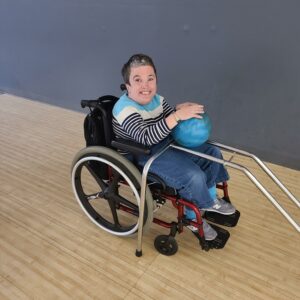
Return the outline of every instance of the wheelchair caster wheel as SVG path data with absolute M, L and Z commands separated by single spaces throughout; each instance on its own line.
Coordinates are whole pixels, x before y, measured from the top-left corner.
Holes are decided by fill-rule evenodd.
M 168 256 L 174 255 L 178 250 L 178 245 L 174 237 L 167 235 L 160 235 L 155 238 L 154 245 L 157 251 L 162 254 Z

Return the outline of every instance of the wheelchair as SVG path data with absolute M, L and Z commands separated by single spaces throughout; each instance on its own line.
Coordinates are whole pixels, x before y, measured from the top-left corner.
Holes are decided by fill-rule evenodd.
M 201 249 L 207 251 L 211 249 L 223 249 L 231 234 L 222 227 L 215 224 L 231 227 L 236 226 L 241 213 L 237 210 L 234 214 L 227 216 L 212 212 L 201 213 L 198 207 L 190 201 L 181 198 L 175 189 L 166 185 L 162 179 L 146 170 L 156 157 L 151 157 L 151 152 L 149 148 L 134 142 L 115 138 L 112 128 L 112 109 L 118 98 L 111 95 L 106 95 L 94 100 L 81 100 L 81 108 L 88 107 L 90 111 L 86 116 L 84 125 L 85 137 L 87 147 L 79 151 L 74 157 L 71 168 L 72 187 L 76 198 L 80 206 L 89 219 L 97 226 L 109 233 L 121 237 L 138 236 L 138 243 L 136 251 L 137 256 L 142 256 L 142 236 L 150 227 L 153 222 L 170 230 L 168 235 L 164 234 L 157 236 L 154 241 L 154 246 L 159 253 L 169 256 L 175 254 L 178 250 L 178 245 L 175 238 L 176 234 L 183 233 L 185 229 L 192 230 L 198 241 Z M 252 181 L 276 207 L 282 208 L 276 201 L 247 169 L 231 162 L 233 156 L 227 161 L 222 160 L 199 153 L 195 153 L 191 150 L 185 149 L 172 142 L 169 146 L 201 156 L 211 160 L 216 160 L 226 166 L 232 167 L 244 172 Z M 176 209 L 176 216 L 173 221 L 166 221 L 155 217 L 155 213 L 168 202 Z M 205 240 L 202 223 L 203 216 L 218 233 L 214 240 L 210 241 Z M 149 154 L 151 158 L 143 170 L 135 162 L 135 157 L 140 154 Z M 223 195 L 224 200 L 230 202 L 227 182 L 216 185 Z M 213 142 L 209 142 L 219 147 L 242 155 L 253 156 L 247 152 Z M 286 189 L 270 170 L 259 160 L 258 161 L 261 166 L 283 190 Z M 193 210 L 196 216 L 196 220 L 187 219 L 185 215 L 185 207 Z M 134 156 L 132 161 L 119 153 L 117 149 L 129 152 Z M 293 199 L 295 203 L 299 206 L 299 200 Z M 279 211 L 286 217 L 286 212 Z

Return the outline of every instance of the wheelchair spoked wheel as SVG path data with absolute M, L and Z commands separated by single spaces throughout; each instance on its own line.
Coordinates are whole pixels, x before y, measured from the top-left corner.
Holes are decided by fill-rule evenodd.
M 104 230 L 112 234 L 119 236 L 130 236 L 135 234 L 138 229 L 138 223 L 140 200 L 140 190 L 141 174 L 131 162 L 115 151 L 109 148 L 97 146 L 85 148 L 78 152 L 73 161 L 72 166 L 72 184 L 75 195 L 81 207 L 92 222 Z M 144 222 L 144 232 L 151 225 L 153 218 L 153 203 L 152 194 L 147 187 L 145 203 Z
M 157 251 L 162 254 L 168 256 L 174 255 L 178 250 L 178 245 L 174 237 L 169 235 L 160 235 L 155 238 L 154 245 Z

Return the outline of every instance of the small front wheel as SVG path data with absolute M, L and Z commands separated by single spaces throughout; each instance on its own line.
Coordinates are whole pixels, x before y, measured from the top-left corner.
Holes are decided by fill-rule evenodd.
M 161 235 L 157 236 L 154 242 L 154 245 L 157 251 L 162 254 L 168 256 L 174 255 L 178 250 L 178 245 L 174 237 L 167 235 Z

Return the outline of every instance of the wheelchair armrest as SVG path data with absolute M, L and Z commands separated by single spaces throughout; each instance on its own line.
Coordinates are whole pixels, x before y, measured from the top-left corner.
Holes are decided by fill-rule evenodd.
M 150 148 L 146 146 L 136 142 L 124 139 L 119 138 L 117 139 L 112 140 L 111 145 L 116 148 L 122 150 L 127 151 L 134 154 L 145 154 L 147 155 L 151 153 L 151 152 Z

